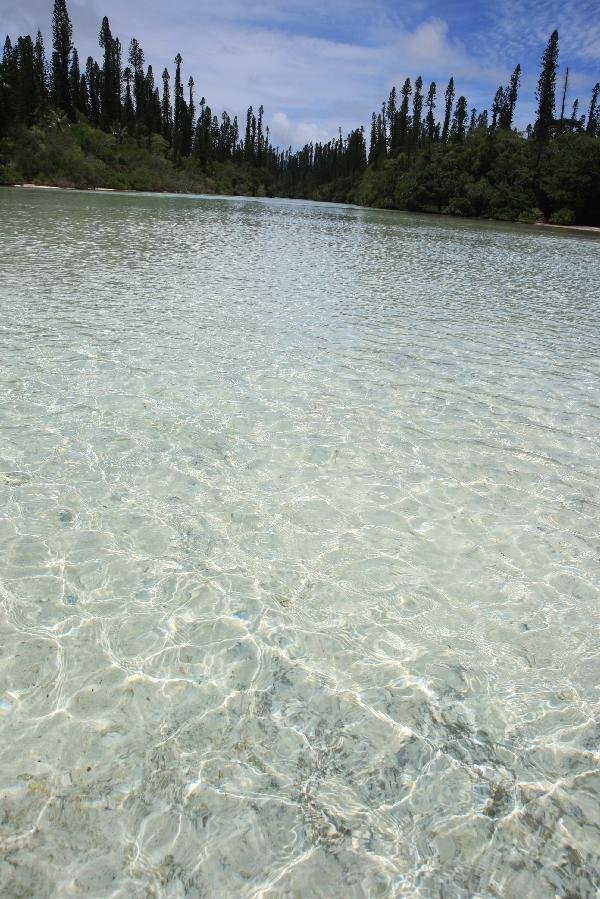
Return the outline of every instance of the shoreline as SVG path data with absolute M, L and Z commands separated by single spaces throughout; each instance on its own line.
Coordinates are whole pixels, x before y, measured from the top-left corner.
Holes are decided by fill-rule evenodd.
M 586 231 L 591 232 L 600 233 L 600 226 L 569 225 L 561 225 L 552 223 L 540 222 L 535 222 L 536 226 L 542 227 L 563 229 L 574 230 Z
M 21 183 L 12 185 L 3 185 L 9 187 L 47 190 L 68 191 L 77 191 L 111 193 L 163 193 L 160 191 L 139 191 L 131 190 L 123 191 L 113 188 L 105 188 L 101 187 L 91 188 L 81 187 L 83 188 L 27 183 Z M 571 230 L 595 233 L 600 233 L 600 226 L 572 225 L 562 225 L 544 222 L 535 222 L 527 226 Z M 451 216 L 447 216 L 450 218 L 459 218 L 469 221 L 503 221 L 494 219 L 475 219 L 471 217 Z M 215 194 L 214 197 L 223 196 L 230 196 L 225 194 Z M 376 209 L 379 207 L 372 207 L 360 207 L 367 209 Z M 507 224 L 524 224 L 517 222 L 510 222 Z M 407 210 L 389 210 L 392 211 L 404 212 Z M 251 195 L 247 199 L 254 199 Z M 278 197 L 277 199 L 287 199 Z
M 7 185 L 18 188 L 30 188 L 48 190 L 76 191 L 97 192 L 111 192 L 118 193 L 121 192 L 114 188 L 104 188 L 100 187 L 96 188 L 87 188 L 69 187 L 54 185 L 46 185 L 30 183 L 19 183 L 21 184 Z

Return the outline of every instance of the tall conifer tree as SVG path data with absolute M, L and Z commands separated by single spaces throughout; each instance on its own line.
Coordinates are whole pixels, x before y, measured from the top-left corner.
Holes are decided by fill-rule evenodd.
M 74 109 L 85 113 L 85 106 L 83 109 L 80 94 L 80 88 L 81 74 L 79 64 L 79 59 L 77 50 L 74 47 L 72 53 L 72 58 L 69 76 L 70 78 L 70 85 L 71 97 Z
M 434 115 L 436 92 L 436 82 L 431 82 L 428 93 L 426 103 L 427 107 L 426 126 L 426 133 L 428 141 L 432 142 L 435 137 L 436 122 L 435 121 Z
M 571 114 L 570 125 L 572 131 L 574 126 L 577 131 L 578 125 L 574 125 L 577 121 L 579 106 L 579 100 L 576 98 L 574 101 L 572 110 Z
M 521 66 L 518 64 L 513 72 L 508 86 L 504 91 L 504 101 L 500 112 L 499 125 L 502 129 L 510 130 L 512 127 L 515 109 L 517 101 L 521 72 Z
M 244 143 L 244 158 L 249 162 L 253 160 L 252 128 L 253 111 L 253 107 L 251 106 L 247 109 L 246 125 Z
M 415 147 L 419 144 L 421 136 L 421 124 L 423 101 L 423 95 L 422 91 L 423 81 L 421 76 L 418 76 L 415 82 L 415 88 L 413 100 L 412 135 L 412 142 Z
M 460 96 L 457 101 L 455 112 L 452 124 L 452 135 L 455 140 L 460 141 L 464 139 L 466 130 L 466 123 L 468 116 L 467 105 L 467 101 L 464 96 Z
M 471 134 L 476 130 L 477 120 L 477 111 L 475 107 L 471 108 L 471 113 L 469 123 L 468 133 Z
M 550 38 L 542 57 L 542 67 L 536 93 L 538 104 L 536 122 L 534 128 L 534 136 L 540 146 L 549 140 L 554 122 L 555 108 L 556 75 L 559 51 L 558 46 L 558 31 L 554 30 Z
M 54 0 L 52 23 L 53 46 L 52 63 L 52 92 L 54 105 L 63 110 L 72 122 L 75 118 L 70 89 L 69 69 L 72 46 L 72 26 L 68 13 L 65 0 Z
M 30 36 L 18 37 L 15 50 L 16 60 L 16 78 L 14 84 L 17 113 L 21 121 L 32 123 L 39 104 L 39 97 L 35 72 L 34 46 Z
M 441 137 L 442 142 L 447 142 L 449 134 L 451 118 L 455 92 L 454 87 L 454 79 L 451 77 L 445 93 L 445 111 Z
M 178 52 L 174 60 L 176 68 L 175 72 L 174 95 L 173 102 L 174 106 L 173 125 L 173 144 L 175 159 L 181 154 L 183 116 L 182 115 L 182 98 L 181 70 L 182 58 Z
M 80 78 L 79 95 L 82 111 L 87 118 L 91 118 L 91 113 L 89 96 L 86 77 L 82 72 Z
M 257 154 L 256 161 L 258 166 L 260 167 L 263 161 L 264 141 L 263 126 L 264 108 L 262 103 L 259 108 L 259 113 L 257 125 Z
M 397 147 L 397 115 L 396 92 L 395 85 L 391 90 L 388 99 L 386 110 L 386 114 L 388 126 L 389 145 L 390 155 L 395 155 L 395 151 Z
M 192 151 L 193 133 L 195 118 L 194 87 L 194 80 L 191 75 L 188 80 L 188 88 L 189 92 L 188 97 L 188 104 L 186 118 L 186 128 L 184 152 L 185 156 L 190 156 Z
M 89 114 L 92 122 L 98 126 L 100 119 L 100 72 L 98 64 L 89 56 L 86 62 L 86 78 L 89 101 Z
M 128 65 L 123 72 L 123 79 L 125 86 L 124 108 L 123 111 L 125 124 L 129 129 L 133 125 L 134 119 L 134 109 L 132 95 L 131 85 L 133 78 L 133 73 L 130 67 Z
M 133 72 L 133 95 L 135 102 L 135 116 L 138 123 L 142 122 L 146 117 L 146 109 L 147 95 L 144 82 L 144 53 L 137 40 L 133 38 L 130 43 L 128 58 L 128 62 Z
M 407 142 L 409 129 L 409 110 L 410 98 L 412 94 L 412 88 L 410 78 L 406 78 L 401 91 L 402 96 L 402 100 L 398 116 L 398 145 L 399 149 L 404 149 Z
M 492 120 L 491 127 L 493 131 L 498 127 L 505 101 L 504 90 L 503 86 L 501 85 L 497 88 L 491 108 L 492 114 Z
M 170 145 L 172 140 L 172 120 L 170 99 L 169 84 L 170 76 L 168 71 L 165 67 L 162 74 L 163 90 L 161 109 L 162 125 L 162 133 L 164 138 Z
M 43 37 L 40 30 L 38 30 L 34 47 L 34 64 L 38 93 L 40 100 L 40 105 L 45 107 L 48 97 L 48 77 L 47 64 Z
M 120 43 L 113 38 L 108 18 L 105 16 L 102 21 L 99 37 L 99 45 L 104 51 L 101 85 L 101 122 L 105 128 L 120 119 Z
M 597 134 L 597 104 L 600 93 L 600 83 L 596 83 L 593 89 L 588 116 L 586 131 L 587 135 L 594 136 Z

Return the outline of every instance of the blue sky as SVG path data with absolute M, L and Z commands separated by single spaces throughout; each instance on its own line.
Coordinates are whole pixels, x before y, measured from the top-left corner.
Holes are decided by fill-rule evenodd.
M 263 103 L 275 143 L 297 146 L 310 139 L 328 139 L 337 133 L 368 122 L 394 83 L 399 88 L 407 76 L 437 81 L 440 102 L 449 76 L 453 74 L 457 88 L 478 111 L 489 106 L 498 84 L 506 83 L 515 64 L 520 63 L 524 72 L 516 122 L 521 128 L 533 118 L 540 57 L 552 29 L 559 28 L 561 70 L 571 67 L 569 99 L 580 98 L 581 110 L 586 112 L 593 85 L 600 79 L 600 9 L 598 0 L 504 0 L 480 3 L 465 0 L 214 0 L 67 0 L 74 27 L 74 40 L 83 60 L 89 53 L 100 59 L 97 36 L 102 15 L 108 15 L 112 30 L 126 47 L 135 35 L 158 77 L 166 64 L 172 74 L 175 53 L 183 54 L 185 80 L 192 73 L 198 98 L 203 94 L 216 113 L 224 108 L 243 119 L 248 105 Z M 14 36 L 41 28 L 50 47 L 51 0 L 0 0 L 0 28 Z

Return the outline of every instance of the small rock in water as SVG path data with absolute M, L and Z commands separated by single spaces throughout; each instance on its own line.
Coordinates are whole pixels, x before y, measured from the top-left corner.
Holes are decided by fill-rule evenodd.
M 5 474 L 5 480 L 12 486 L 19 486 L 23 485 L 27 483 L 31 480 L 30 476 L 23 472 L 9 472 Z
M 510 813 L 513 807 L 513 801 L 510 790 L 500 784 L 491 784 L 489 790 L 489 799 L 482 813 L 491 818 L 496 818 Z

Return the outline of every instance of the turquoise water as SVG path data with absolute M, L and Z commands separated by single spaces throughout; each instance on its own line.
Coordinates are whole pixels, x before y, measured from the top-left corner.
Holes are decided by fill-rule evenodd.
M 4 896 L 167 897 L 596 897 L 599 888 L 600 719 L 600 241 L 594 235 L 285 201 L 1 190 L 0 195 L 0 883 Z

